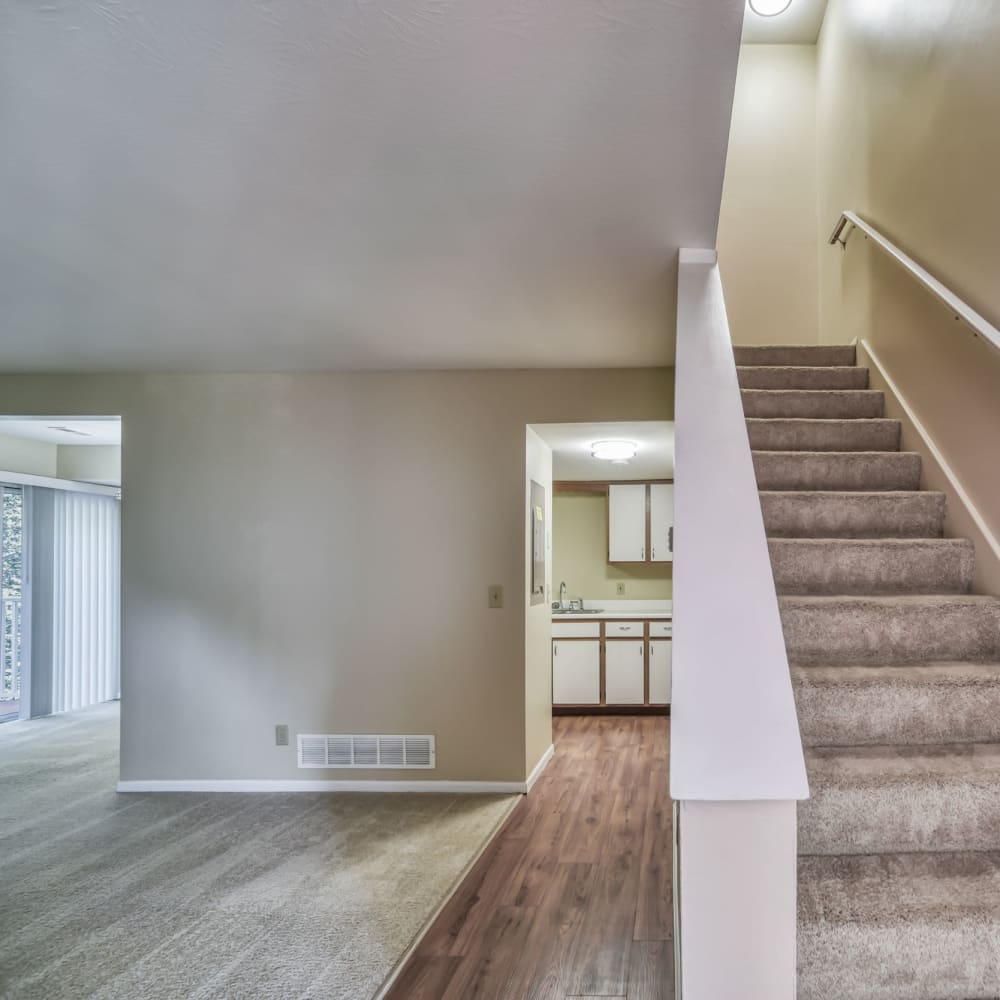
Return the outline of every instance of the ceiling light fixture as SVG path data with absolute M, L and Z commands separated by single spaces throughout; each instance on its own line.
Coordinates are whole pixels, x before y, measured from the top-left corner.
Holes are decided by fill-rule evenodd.
M 622 440 L 605 440 L 594 442 L 591 446 L 591 454 L 594 458 L 615 463 L 625 463 L 635 457 L 639 447 L 633 442 Z
M 764 17 L 773 17 L 782 14 L 790 7 L 792 0 L 749 0 L 749 5 L 752 11 L 758 15 Z
M 80 430 L 72 427 L 57 425 L 49 425 L 47 429 L 76 436 L 87 437 L 94 436 L 89 432 Z

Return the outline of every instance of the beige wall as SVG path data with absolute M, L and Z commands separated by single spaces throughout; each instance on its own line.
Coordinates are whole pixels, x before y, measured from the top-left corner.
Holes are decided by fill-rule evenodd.
M 551 620 L 553 495 L 552 490 L 552 450 L 531 428 L 525 428 L 526 454 L 524 525 L 524 579 L 522 590 L 525 612 L 525 768 L 529 774 L 552 744 Z M 530 591 L 532 572 L 532 544 L 530 492 L 532 480 L 545 490 L 544 525 L 546 557 L 545 599 L 532 605 Z
M 743 344 L 784 343 L 812 343 L 818 341 L 818 255 L 820 243 L 817 215 L 816 108 L 816 47 L 811 45 L 745 45 L 741 48 L 718 237 L 718 250 L 728 313 L 734 341 Z
M 671 370 L 276 375 L 0 376 L 0 399 L 15 414 L 122 414 L 124 439 L 123 566 L 122 774 L 125 779 L 317 778 L 327 772 L 296 770 L 294 749 L 273 746 L 273 724 L 287 722 L 294 732 L 434 733 L 439 739 L 436 772 L 334 772 L 331 777 L 523 781 L 528 751 L 524 626 L 525 427 L 526 423 L 673 419 Z M 503 583 L 507 597 L 503 611 L 487 609 L 489 583 Z
M 831 228 L 842 208 L 856 210 L 996 325 L 1000 325 L 1000 283 L 998 279 L 1000 216 L 1000 68 L 1000 5 L 959 0 L 913 0 L 906 4 L 873 4 L 865 0 L 831 0 L 819 47 L 818 102 L 821 225 Z M 825 247 L 821 257 L 821 338 L 826 342 L 845 342 L 856 336 L 869 341 L 900 391 L 952 467 L 995 536 L 1000 531 L 1000 355 L 979 341 L 901 271 L 856 234 L 847 252 Z M 979 548 L 980 562 L 989 555 Z
M 0 471 L 13 472 L 29 475 L 54 477 L 57 473 L 57 445 L 0 434 Z
M 59 445 L 57 455 L 57 474 L 59 478 L 88 482 L 115 484 L 120 483 L 121 473 L 121 448 L 116 445 L 95 445 L 75 446 Z
M 91 482 L 120 482 L 121 450 L 118 446 L 71 446 L 36 441 L 0 434 L 0 471 Z
M 601 495 L 587 494 L 561 494 L 555 497 L 553 515 L 553 574 L 554 588 L 565 580 L 571 598 L 612 599 L 669 599 L 672 595 L 672 564 L 659 564 L 644 566 L 607 563 L 607 498 Z M 618 582 L 625 583 L 625 595 L 618 595 L 616 589 Z

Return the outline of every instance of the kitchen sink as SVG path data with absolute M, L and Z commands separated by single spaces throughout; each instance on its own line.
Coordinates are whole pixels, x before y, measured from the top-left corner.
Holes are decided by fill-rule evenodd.
M 555 608 L 552 612 L 553 616 L 572 615 L 590 615 L 603 613 L 603 609 L 590 608 L 590 609 L 575 608 L 563 609 Z

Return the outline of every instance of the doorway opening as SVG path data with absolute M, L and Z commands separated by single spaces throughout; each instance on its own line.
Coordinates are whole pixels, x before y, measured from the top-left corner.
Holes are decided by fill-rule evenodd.
M 548 598 L 534 628 L 526 626 L 526 643 L 547 643 L 547 650 L 534 650 L 535 658 L 547 655 L 552 712 L 558 715 L 669 714 L 672 660 L 673 473 L 674 429 L 670 421 L 531 425 L 530 429 L 551 453 L 551 497 Z
M 120 563 L 121 420 L 117 417 L 87 418 L 47 417 L 0 417 L 0 723 L 72 711 L 118 698 L 120 687 Z

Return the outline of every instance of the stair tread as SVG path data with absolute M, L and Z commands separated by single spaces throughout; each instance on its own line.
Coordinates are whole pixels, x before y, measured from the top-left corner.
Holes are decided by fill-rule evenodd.
M 865 538 L 841 537 L 802 537 L 769 538 L 769 545 L 780 547 L 815 547 L 826 548 L 839 547 L 856 549 L 899 548 L 914 548 L 925 549 L 929 552 L 950 548 L 974 551 L 974 544 L 971 540 L 960 538 L 909 538 L 905 537 Z
M 823 365 L 835 365 L 842 366 L 854 364 L 856 354 L 854 345 L 755 345 L 753 346 L 734 346 L 734 357 L 738 365 L 752 365 L 756 364 L 777 365 L 807 361 L 814 366 Z
M 931 684 L 963 686 L 970 683 L 1000 682 L 1000 661 L 981 661 L 944 660 L 927 663 L 901 665 L 891 664 L 791 664 L 793 679 L 798 676 L 814 684 L 877 684 L 889 680 L 906 685 L 921 686 Z
M 747 424 L 766 425 L 772 425 L 786 424 L 796 426 L 822 426 L 826 425 L 837 426 L 862 427 L 868 425 L 898 426 L 900 421 L 892 418 L 878 417 L 841 418 L 834 417 L 746 417 Z
M 1000 743 L 950 743 L 941 744 L 838 746 L 822 746 L 807 748 L 805 754 L 811 784 L 826 787 L 835 785 L 844 787 L 875 786 L 916 782 L 942 784 L 971 781 L 997 787 L 1000 774 Z
M 868 398 L 884 395 L 881 390 L 852 388 L 853 389 L 838 389 L 822 388 L 816 389 L 794 388 L 776 388 L 772 389 L 742 388 L 741 392 L 745 394 L 766 394 L 771 397 L 786 396 L 805 396 L 809 397 L 832 396 L 836 398 L 843 398 L 849 396 L 857 396 Z
M 790 671 L 804 746 L 861 745 L 922 745 L 1000 741 L 1000 662 L 941 661 L 903 665 L 867 664 L 826 665 L 792 665 Z
M 839 500 L 851 499 L 884 501 L 914 499 L 944 499 L 945 495 L 942 491 L 925 490 L 866 491 L 830 490 L 759 490 L 761 498 L 791 498 L 798 502 L 809 498 Z
M 771 537 L 768 542 L 775 585 L 780 594 L 851 595 L 865 596 L 915 594 L 962 594 L 971 591 L 976 552 L 973 543 L 966 539 L 922 538 L 859 538 Z
M 737 365 L 738 382 L 742 387 L 767 389 L 771 388 L 838 389 L 866 389 L 869 383 L 869 369 L 850 365 L 766 365 Z
M 752 450 L 751 454 L 759 488 L 765 490 L 801 490 L 812 491 L 818 487 L 834 491 L 842 488 L 853 492 L 862 487 L 865 491 L 915 489 L 919 487 L 922 465 L 920 453 L 893 451 L 777 451 Z
M 835 372 L 842 373 L 862 371 L 867 372 L 869 368 L 852 365 L 788 365 L 766 364 L 754 365 L 736 364 L 737 371 L 750 371 L 759 372 L 763 371 L 802 372 Z
M 745 417 L 783 418 L 803 417 L 853 419 L 880 418 L 884 416 L 884 395 L 880 390 L 861 389 L 761 389 L 740 387 L 741 397 Z
M 910 461 L 914 458 L 920 458 L 919 453 L 904 451 L 828 451 L 780 450 L 753 449 L 752 455 L 777 456 L 785 456 L 792 460 L 802 461 L 815 459 L 826 462 L 835 461 L 854 462 L 875 459 L 890 461 Z M 919 491 L 904 491 L 908 492 L 921 492 Z
M 959 852 L 925 852 L 858 855 L 801 855 L 799 859 L 799 923 L 882 924 L 888 921 L 952 921 L 978 917 L 1000 921 L 1000 851 L 963 851 Z
M 794 606 L 819 608 L 845 606 L 860 607 L 867 604 L 876 607 L 891 607 L 898 606 L 914 609 L 922 606 L 931 607 L 945 605 L 954 607 L 965 606 L 1000 606 L 1000 599 L 990 595 L 969 594 L 951 595 L 924 594 L 908 595 L 781 595 L 778 599 L 780 605 L 789 607 Z

